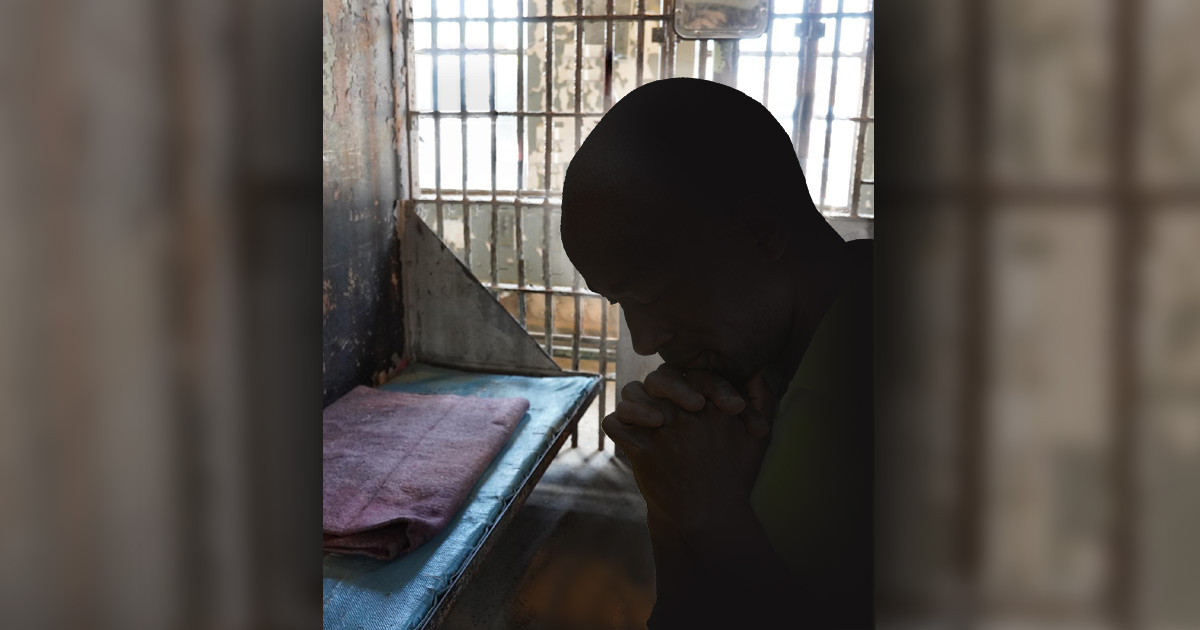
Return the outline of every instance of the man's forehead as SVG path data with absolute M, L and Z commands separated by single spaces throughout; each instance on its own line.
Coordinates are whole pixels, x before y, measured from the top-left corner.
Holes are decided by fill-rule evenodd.
M 673 262 L 668 260 L 632 267 L 624 265 L 617 269 L 616 258 L 612 267 L 599 274 L 593 273 L 587 278 L 590 289 L 610 298 L 618 298 L 628 296 L 639 297 L 646 293 L 660 289 L 662 284 L 669 282 L 676 277 L 677 269 Z
M 601 273 L 593 272 L 586 278 L 589 289 L 608 297 L 613 297 L 623 295 L 630 290 L 631 286 L 636 287 L 637 277 L 635 273 L 613 273 L 618 270 L 606 269 L 607 273 Z
M 678 276 L 679 269 L 694 253 L 688 243 L 695 244 L 695 238 L 687 226 L 658 217 L 653 217 L 619 210 L 604 218 L 593 215 L 574 225 L 574 245 L 573 261 L 584 276 L 590 289 L 607 296 L 626 295 L 646 290 L 648 285 L 658 285 L 666 278 Z

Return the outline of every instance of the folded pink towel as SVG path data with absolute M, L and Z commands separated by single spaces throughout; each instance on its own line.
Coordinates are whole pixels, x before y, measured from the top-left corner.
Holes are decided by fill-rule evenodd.
M 323 411 L 323 508 L 324 550 L 392 559 L 435 537 L 455 516 L 469 492 L 530 407 L 525 398 L 488 398 L 446 395 L 422 395 L 382 391 L 360 385 Z

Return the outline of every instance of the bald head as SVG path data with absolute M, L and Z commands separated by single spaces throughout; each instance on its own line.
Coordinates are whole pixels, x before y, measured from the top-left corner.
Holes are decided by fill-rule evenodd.
M 665 361 L 682 366 L 697 360 L 732 378 L 747 378 L 776 352 L 790 331 L 792 311 L 806 296 L 793 290 L 804 265 L 825 260 L 843 241 L 814 207 L 788 134 L 763 106 L 734 88 L 696 79 L 669 79 L 648 84 L 629 93 L 608 112 L 585 141 L 567 169 L 562 206 L 561 238 L 567 254 L 593 290 L 622 305 L 637 352 L 659 354 Z
M 681 78 L 653 82 L 636 89 L 616 104 L 600 121 L 570 163 L 564 183 L 563 212 L 564 238 L 575 224 L 584 232 L 619 230 L 632 219 L 642 223 L 673 225 L 679 220 L 702 221 L 713 214 L 736 212 L 741 201 L 751 192 L 791 227 L 811 232 L 825 232 L 829 228 L 809 197 L 804 177 L 788 134 L 766 108 L 737 89 L 709 81 Z

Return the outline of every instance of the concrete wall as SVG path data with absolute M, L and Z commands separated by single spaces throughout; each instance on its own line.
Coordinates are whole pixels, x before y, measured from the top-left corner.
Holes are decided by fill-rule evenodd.
M 397 118 L 396 94 L 402 94 L 395 69 L 402 67 L 402 53 L 393 55 L 393 20 L 387 0 L 325 0 L 323 16 L 323 225 L 322 336 L 323 396 L 325 406 L 356 385 L 370 382 L 374 373 L 390 366 L 392 354 L 403 354 L 401 288 L 397 226 L 397 200 L 403 197 Z

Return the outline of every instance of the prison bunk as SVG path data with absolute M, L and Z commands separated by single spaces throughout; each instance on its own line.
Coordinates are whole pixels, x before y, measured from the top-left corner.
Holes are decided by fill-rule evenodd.
M 381 387 L 386 390 L 422 394 L 449 394 L 494 397 L 522 397 L 531 401 L 529 410 L 473 488 L 463 508 L 440 535 L 393 562 L 327 553 L 323 559 L 323 628 L 403 630 L 437 628 L 480 566 L 484 557 L 527 498 L 599 390 L 600 376 L 563 371 L 410 209 L 405 213 L 401 238 L 407 368 Z

